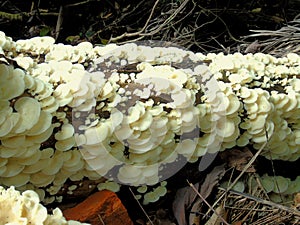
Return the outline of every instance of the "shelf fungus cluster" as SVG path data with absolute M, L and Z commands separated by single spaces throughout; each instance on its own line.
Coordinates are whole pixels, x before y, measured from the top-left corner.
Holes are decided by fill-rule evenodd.
M 51 225 L 55 224 L 60 225 L 89 225 L 86 223 L 82 223 L 75 221 L 71 220 L 67 221 L 63 216 L 62 211 L 58 208 L 54 209 L 52 214 L 48 214 L 46 207 L 40 204 L 40 200 L 38 194 L 31 190 L 27 190 L 22 193 L 16 190 L 12 187 L 6 189 L 0 185 L 0 224 L 8 224 L 23 225 L 28 224 L 37 225 L 42 224 L 47 225 Z
M 261 176 L 260 179 L 261 184 L 272 201 L 276 202 L 277 203 L 291 203 L 293 200 L 293 194 L 298 193 L 300 192 L 300 176 L 299 176 L 292 180 L 291 179 L 280 176 L 269 176 L 265 174 L 265 175 Z
M 169 46 L 156 46 L 151 43 L 134 43 L 118 46 L 114 44 L 93 47 L 92 43 L 84 42 L 74 46 L 55 44 L 51 37 L 38 37 L 26 40 L 14 41 L 0 31 L 0 142 L 0 185 L 14 186 L 20 190 L 34 189 L 46 203 L 61 199 L 58 193 L 67 180 L 78 181 L 85 179 L 97 180 L 104 176 L 110 181 L 137 186 L 142 185 L 153 185 L 173 175 L 187 161 L 194 162 L 207 153 L 213 153 L 237 146 L 251 145 L 257 150 L 267 141 L 263 154 L 268 158 L 294 161 L 300 158 L 300 57 L 294 53 L 282 58 L 275 58 L 269 55 L 257 53 L 244 55 L 237 53 L 231 55 L 217 54 L 205 55 Z M 116 185 L 112 185 L 114 190 L 118 189 Z
M 235 141 L 236 146 L 244 146 L 251 143 L 255 149 L 259 149 L 263 143 L 268 142 L 263 153 L 267 158 L 294 161 L 299 158 L 299 149 L 300 99 L 300 56 L 292 53 L 282 58 L 276 58 L 272 56 L 260 53 L 243 55 L 236 53 L 235 54 L 226 56 L 222 54 L 215 55 L 213 54 L 205 56 L 197 54 L 201 59 L 211 59 L 210 69 L 217 79 L 221 89 L 226 93 L 233 93 L 243 105 L 237 113 L 241 120 L 238 126 L 240 131 L 238 137 Z
M 232 190 L 242 193 L 245 192 L 247 193 L 252 191 L 251 195 L 259 195 L 263 194 L 266 197 L 273 202 L 282 204 L 290 206 L 292 205 L 296 194 L 300 192 L 300 175 L 293 179 L 287 178 L 280 176 L 271 176 L 265 173 L 263 176 L 257 177 L 250 176 L 246 179 L 242 181 L 238 181 L 233 185 Z M 222 182 L 220 186 L 225 190 L 233 183 L 226 181 Z M 263 188 L 263 193 L 262 191 Z

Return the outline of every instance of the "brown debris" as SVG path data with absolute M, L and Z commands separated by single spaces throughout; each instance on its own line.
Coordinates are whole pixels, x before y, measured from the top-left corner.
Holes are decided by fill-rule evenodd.
M 251 159 L 253 156 L 252 152 L 247 148 L 246 147 L 240 149 L 236 148 L 226 151 L 220 153 L 220 157 L 227 163 L 229 167 L 232 167 L 239 171 L 243 171 L 243 170 L 247 164 Z M 245 172 L 251 173 L 256 171 L 253 165 L 251 165 Z
M 179 225 L 183 225 L 187 224 L 186 217 L 186 209 L 191 209 L 191 212 L 189 216 L 189 224 L 198 224 L 194 222 L 199 219 L 196 213 L 200 213 L 202 199 L 198 198 L 197 200 L 197 193 L 190 186 L 179 189 L 177 192 L 173 204 L 173 212 L 176 219 Z M 200 189 L 201 196 L 205 199 L 210 195 L 214 187 L 218 185 L 220 179 L 224 176 L 225 172 L 224 164 L 219 166 L 217 166 L 207 175 L 203 184 L 196 183 L 194 186 L 196 189 Z
M 108 225 L 133 225 L 132 221 L 129 217 L 126 209 L 117 196 L 114 192 L 104 190 L 96 193 L 90 196 L 85 200 L 76 206 L 72 208 L 64 210 L 63 213 L 67 220 L 77 220 L 77 221 L 89 223 L 93 225 L 103 224 Z

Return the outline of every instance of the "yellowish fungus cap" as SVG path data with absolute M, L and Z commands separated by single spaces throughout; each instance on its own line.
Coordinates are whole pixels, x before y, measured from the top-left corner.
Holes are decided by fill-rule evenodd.
M 0 213 L 0 224 L 13 224 L 17 225 L 28 224 L 37 225 L 42 224 L 53 225 L 51 224 L 63 225 L 74 224 L 74 221 L 68 221 L 64 218 L 60 209 L 58 208 L 54 209 L 52 215 L 47 213 L 47 209 L 39 203 L 40 200 L 38 195 L 36 192 L 29 190 L 24 191 L 22 194 L 13 187 L 8 188 L 7 190 L 0 186 L 0 212 L 6 212 L 4 213 Z M 75 224 L 80 224 L 89 225 L 85 223 L 80 223 L 76 221 Z

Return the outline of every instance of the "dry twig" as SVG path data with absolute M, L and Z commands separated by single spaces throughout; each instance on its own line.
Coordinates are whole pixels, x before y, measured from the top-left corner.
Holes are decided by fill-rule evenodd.
M 156 0 L 156 1 L 153 6 L 149 16 L 143 28 L 139 31 L 132 33 L 127 33 L 127 32 L 122 34 L 122 35 L 115 37 L 110 37 L 112 38 L 108 41 L 110 42 L 115 42 L 126 37 L 130 37 L 137 36 L 143 33 L 144 31 L 147 27 L 153 15 L 155 9 L 159 1 L 160 0 Z
M 147 218 L 150 224 L 153 225 L 154 225 L 152 221 L 143 207 L 138 200 L 130 187 L 129 188 L 129 189 L 134 198 L 137 202 L 139 206 Z
M 265 142 L 261 147 L 251 159 L 244 168 L 234 181 L 228 186 L 226 190 L 215 202 L 212 207 L 215 207 L 219 202 L 228 192 L 228 191 L 232 189 L 237 182 L 247 170 L 251 167 L 253 163 L 260 154 L 268 142 Z M 209 212 L 209 211 L 205 214 L 207 215 Z
M 218 216 L 218 217 L 224 224 L 229 225 L 214 209 L 213 208 L 206 200 L 198 191 L 194 186 L 194 185 L 187 180 L 188 183 L 191 187 L 197 194 L 202 200 L 209 208 L 210 210 L 214 212 L 214 214 Z
M 254 33 L 243 37 L 243 41 L 247 42 L 246 41 L 251 38 L 256 38 L 258 44 L 260 48 L 259 47 L 260 52 L 274 55 L 275 56 L 280 57 L 284 56 L 289 53 L 300 53 L 300 19 L 296 17 L 295 19 L 285 26 L 279 29 L 274 31 L 270 30 L 250 30 Z
M 300 211 L 293 209 L 294 208 L 284 206 L 280 204 L 278 204 L 274 202 L 266 200 L 250 195 L 246 193 L 239 192 L 234 190 L 227 190 L 223 188 L 219 187 L 220 190 L 224 191 L 224 193 L 228 192 L 237 195 L 241 196 L 259 203 L 273 207 L 287 212 L 297 216 L 300 217 Z

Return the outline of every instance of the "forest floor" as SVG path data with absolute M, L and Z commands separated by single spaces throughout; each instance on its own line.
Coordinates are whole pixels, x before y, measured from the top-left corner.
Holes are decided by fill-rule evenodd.
M 254 0 L 250 1 L 232 0 L 150 0 L 134 0 L 130 1 L 120 0 L 52 0 L 46 1 L 0 0 L 0 30 L 15 40 L 26 39 L 36 36 L 53 36 L 58 43 L 75 45 L 86 40 L 96 45 L 105 45 L 109 43 L 115 43 L 120 44 L 134 41 L 149 40 L 167 41 L 196 52 L 201 52 L 205 54 L 212 52 L 223 52 L 227 54 L 235 52 L 248 53 L 262 52 L 278 56 L 283 56 L 290 52 L 300 53 L 300 2 L 296 0 Z M 279 204 L 265 201 L 262 195 L 252 200 L 249 196 L 234 192 L 224 194 L 224 190 L 215 188 L 220 181 L 218 176 L 222 173 L 222 180 L 237 178 L 246 166 L 241 156 L 235 165 L 243 164 L 242 169 L 229 170 L 219 167 L 222 163 L 222 157 L 218 156 L 213 165 L 200 174 L 197 170 L 198 166 L 188 165 L 177 174 L 169 180 L 168 191 L 167 195 L 156 203 L 144 206 L 145 213 L 133 197 L 128 187 L 123 187 L 119 195 L 135 224 L 170 224 L 175 221 L 176 212 L 180 215 L 181 211 L 172 211 L 172 204 L 185 206 L 183 210 L 190 212 L 185 217 L 194 220 L 196 216 L 201 217 L 202 221 L 194 224 L 223 224 L 216 214 L 219 214 L 232 224 L 296 224 L 295 216 L 299 219 L 299 215 L 295 215 L 291 209 Z M 289 163 L 283 162 L 269 162 L 262 157 L 258 156 L 254 165 L 245 170 L 243 178 L 245 182 L 255 178 L 255 174 L 274 173 L 293 179 L 300 175 L 299 166 L 299 161 Z M 188 185 L 187 180 L 200 186 L 205 183 L 210 190 L 207 197 L 208 204 L 202 204 L 197 208 L 199 215 L 192 215 L 196 202 L 189 203 L 186 195 L 175 203 L 174 197 L 178 189 Z M 218 199 L 232 207 L 225 208 L 218 207 L 207 216 L 203 216 Z M 252 208 L 261 213 L 250 212 L 245 208 Z M 209 221 L 209 217 L 216 217 L 215 221 Z M 207 175 L 211 175 L 210 180 L 204 179 Z M 188 193 L 189 198 L 194 194 Z M 147 216 L 153 221 L 149 222 Z
M 224 1 L 218 0 L 200 0 L 196 1 L 186 0 L 177 0 L 167 1 L 163 0 L 139 1 L 135 0 L 131 1 L 117 0 L 112 1 L 106 0 L 71 0 L 61 1 L 57 0 L 43 1 L 35 0 L 29 1 L 15 0 L 1 0 L 0 29 L 15 40 L 39 36 L 51 35 L 58 41 L 67 44 L 77 44 L 83 41 L 88 41 L 94 44 L 121 43 L 137 40 L 153 40 L 168 41 L 196 52 L 206 53 L 211 52 L 244 52 L 249 44 L 256 40 L 262 41 L 272 38 L 273 34 L 265 34 L 260 37 L 249 37 L 249 35 L 254 34 L 253 30 L 278 30 L 299 16 L 300 8 L 300 2 L 296 0 L 254 0 L 250 1 L 228 0 Z M 262 51 L 265 46 L 256 45 L 256 50 Z M 269 48 L 264 50 L 270 52 Z

